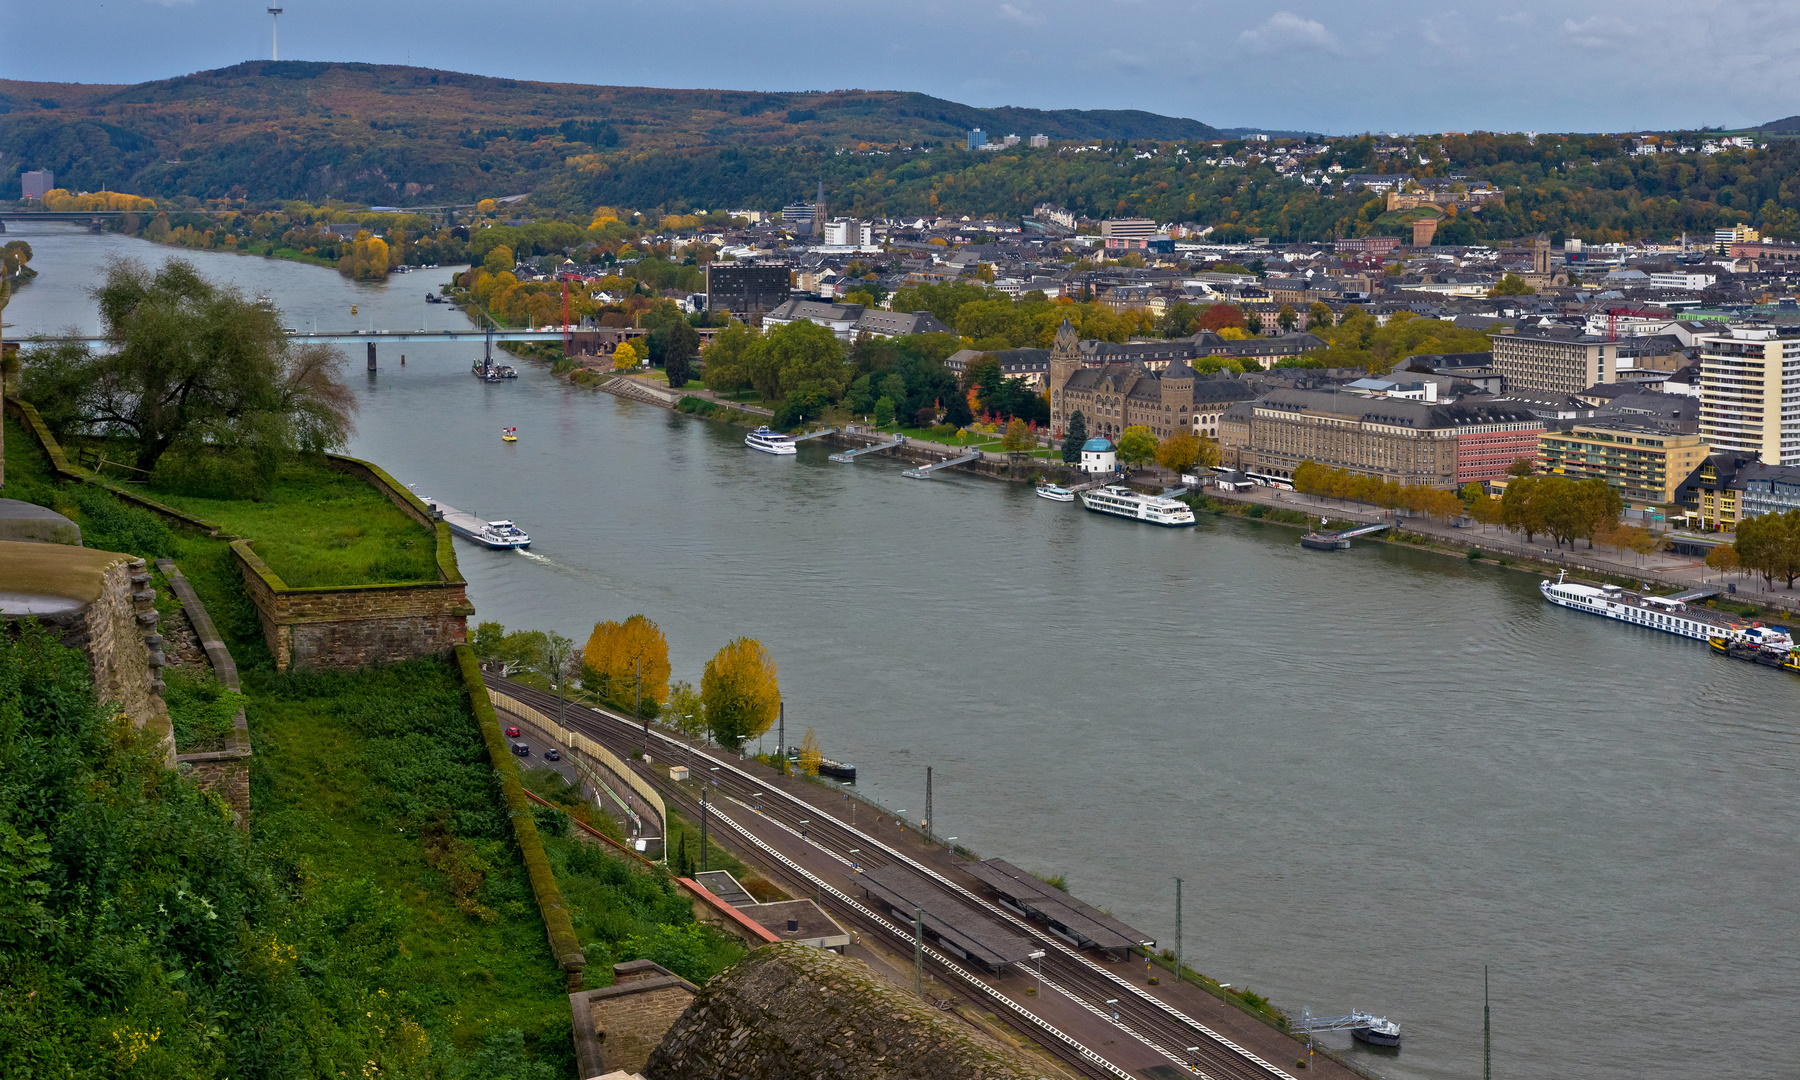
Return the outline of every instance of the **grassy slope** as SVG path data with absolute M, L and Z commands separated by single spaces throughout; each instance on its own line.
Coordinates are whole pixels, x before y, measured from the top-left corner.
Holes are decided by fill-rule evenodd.
M 382 582 L 436 581 L 434 535 L 399 510 L 385 496 L 358 478 L 296 461 L 283 469 L 268 500 L 261 502 L 213 499 L 155 491 L 153 497 L 175 508 L 220 524 L 225 532 L 253 539 L 257 554 L 291 587 L 312 587 Z
M 249 715 L 256 757 L 251 779 L 255 834 L 322 881 L 369 881 L 406 909 L 397 973 L 419 1008 L 465 1051 L 494 1030 L 518 1028 L 539 1054 L 556 1060 L 568 1055 L 566 996 L 517 852 L 504 837 L 505 817 L 493 774 L 459 681 L 448 665 L 424 661 L 350 675 L 277 676 L 267 672 L 251 674 Z M 444 872 L 428 863 L 423 833 L 432 815 L 446 810 L 455 834 L 468 838 L 493 869 L 476 900 L 496 914 L 492 922 L 458 911 Z

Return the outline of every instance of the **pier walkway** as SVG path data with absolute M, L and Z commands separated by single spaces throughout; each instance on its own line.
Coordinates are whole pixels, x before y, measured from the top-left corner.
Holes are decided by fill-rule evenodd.
M 929 479 L 935 472 L 962 464 L 982 459 L 984 454 L 980 451 L 972 451 L 962 456 L 904 470 L 902 475 L 912 478 Z
M 898 438 L 890 442 L 873 444 L 866 446 L 834 453 L 829 456 L 829 461 L 841 463 L 853 463 L 858 456 L 865 454 L 890 450 L 902 445 L 906 440 Z
M 791 437 L 792 441 L 796 443 L 833 434 L 838 430 L 835 428 L 828 427 Z

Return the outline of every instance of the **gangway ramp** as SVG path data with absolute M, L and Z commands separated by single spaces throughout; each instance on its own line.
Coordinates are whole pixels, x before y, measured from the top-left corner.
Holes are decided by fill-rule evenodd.
M 828 459 L 833 462 L 844 463 L 853 463 L 858 456 L 869 453 L 889 450 L 902 445 L 904 439 L 896 439 L 889 442 L 870 445 L 831 454 Z
M 917 911 L 923 910 L 923 928 L 943 946 L 963 958 L 973 961 L 994 972 L 1028 958 L 1035 950 L 1031 941 L 1000 928 L 992 919 L 968 909 L 900 863 L 849 875 L 851 885 L 889 908 L 897 917 L 911 924 Z
M 835 428 L 828 427 L 792 437 L 791 441 L 796 442 L 812 439 L 835 433 Z
M 1375 533 L 1390 528 L 1391 524 L 1387 522 L 1378 522 L 1340 531 L 1334 534 L 1338 539 L 1347 540 L 1355 537 Z
M 984 455 L 979 451 L 973 451 L 963 456 L 905 470 L 902 475 L 912 478 L 928 479 L 936 472 L 947 468 L 981 459 Z
M 996 891 L 1005 905 L 1025 915 L 1043 919 L 1052 931 L 1080 947 L 1120 951 L 1137 947 L 1154 948 L 1155 940 L 1001 859 L 996 858 L 965 865 L 964 869 Z

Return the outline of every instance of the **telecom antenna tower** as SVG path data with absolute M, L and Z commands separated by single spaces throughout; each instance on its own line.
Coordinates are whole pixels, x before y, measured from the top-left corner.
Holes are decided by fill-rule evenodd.
M 282 7 L 271 6 L 266 9 L 272 17 L 272 60 L 278 60 L 278 17 L 283 11 Z

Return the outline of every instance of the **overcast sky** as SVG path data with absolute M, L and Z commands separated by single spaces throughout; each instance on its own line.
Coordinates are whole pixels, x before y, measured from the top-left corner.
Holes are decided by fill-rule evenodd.
M 284 0 L 281 58 L 398 63 L 500 76 L 586 83 L 772 90 L 856 88 L 916 90 L 975 105 L 1142 109 L 1227 126 L 1260 126 L 1328 132 L 1486 130 L 1600 131 L 1761 123 L 1800 112 L 1800 0 L 1277 0 L 1267 5 L 1214 0 L 915 0 L 844 5 L 790 0 L 485 0 Z M 0 78 L 120 83 L 169 77 L 271 55 L 267 0 L 0 0 Z

